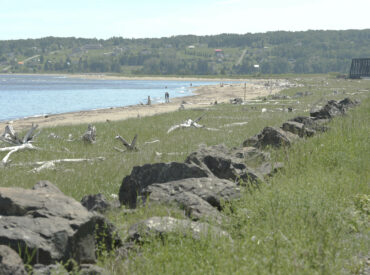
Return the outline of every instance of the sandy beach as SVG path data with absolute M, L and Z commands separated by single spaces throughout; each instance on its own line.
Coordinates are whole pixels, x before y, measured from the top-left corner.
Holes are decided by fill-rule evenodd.
M 180 98 L 171 98 L 169 103 L 163 103 L 150 105 L 137 105 L 104 109 L 74 112 L 36 117 L 32 117 L 9 121 L 0 122 L 0 129 L 4 129 L 7 124 L 12 124 L 15 130 L 17 131 L 29 128 L 32 123 L 38 124 L 42 128 L 62 125 L 81 124 L 99 122 L 123 120 L 129 118 L 150 116 L 162 113 L 177 111 L 182 103 L 185 109 L 196 108 L 213 105 L 216 101 L 219 103 L 228 102 L 233 98 L 239 97 L 246 100 L 252 99 L 261 96 L 277 93 L 283 89 L 291 85 L 285 80 L 275 80 L 232 79 L 234 81 L 239 81 L 244 83 L 206 86 L 199 87 L 194 91 L 194 95 Z M 99 75 L 65 75 L 69 77 L 74 77 L 96 79 L 136 79 L 134 78 Z M 192 81 L 203 79 L 183 78 L 170 78 L 161 77 L 154 80 L 187 80 Z M 226 82 L 231 79 L 221 79 L 213 80 L 212 81 Z M 142 79 L 148 79 L 153 80 L 152 78 L 139 78 Z

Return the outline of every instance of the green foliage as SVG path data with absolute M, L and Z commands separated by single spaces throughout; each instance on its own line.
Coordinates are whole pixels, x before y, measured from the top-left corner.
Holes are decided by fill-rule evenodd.
M 223 34 L 211 36 L 176 36 L 167 38 L 125 39 L 116 37 L 106 40 L 74 38 L 64 38 L 48 37 L 39 39 L 0 41 L 0 68 L 11 66 L 8 71 L 19 72 L 113 73 L 160 75 L 214 75 L 225 74 L 229 75 L 262 73 L 263 74 L 308 73 L 348 72 L 352 58 L 369 57 L 370 29 L 364 30 L 286 32 L 282 31 L 254 34 Z M 37 55 L 43 56 L 28 61 L 23 65 L 19 65 L 18 61 Z M 221 47 L 223 54 L 216 54 L 214 50 Z M 259 63 L 260 68 L 257 73 L 254 66 Z M 245 50 L 246 53 L 240 63 L 238 62 Z

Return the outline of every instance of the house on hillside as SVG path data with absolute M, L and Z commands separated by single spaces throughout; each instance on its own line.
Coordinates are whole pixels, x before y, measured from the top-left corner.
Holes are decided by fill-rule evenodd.
M 220 58 L 224 58 L 224 53 L 222 49 L 215 49 L 214 52 L 216 56 L 216 57 Z

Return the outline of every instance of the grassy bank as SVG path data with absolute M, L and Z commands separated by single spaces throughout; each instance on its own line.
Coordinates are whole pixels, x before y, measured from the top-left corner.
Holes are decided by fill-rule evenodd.
M 88 158 L 102 156 L 107 159 L 98 162 L 60 165 L 53 170 L 45 170 L 39 173 L 31 173 L 32 166 L 28 165 L 6 167 L 0 170 L 1 186 L 32 187 L 38 180 L 45 179 L 54 183 L 66 194 L 78 199 L 87 194 L 102 193 L 108 197 L 117 193 L 123 177 L 129 173 L 134 165 L 157 162 L 181 161 L 201 143 L 211 145 L 222 143 L 228 146 L 240 146 L 245 138 L 255 134 L 266 126 L 279 125 L 287 119 L 301 114 L 306 115 L 314 103 L 320 105 L 330 99 L 341 99 L 348 96 L 362 100 L 362 104 L 346 116 L 334 120 L 329 124 L 331 131 L 299 142 L 287 150 L 272 151 L 273 159 L 284 162 L 286 168 L 256 189 L 246 189 L 241 199 L 232 203 L 226 207 L 222 228 L 232 235 L 233 240 L 205 238 L 198 240 L 174 235 L 164 239 L 155 239 L 143 245 L 140 254 L 132 253 L 129 262 L 115 261 L 114 255 L 102 258 L 100 264 L 116 274 L 330 274 L 345 274 L 358 273 L 362 266 L 362 261 L 369 251 L 369 212 L 370 146 L 369 137 L 370 127 L 369 116 L 370 110 L 369 81 L 349 81 L 317 77 L 298 80 L 306 86 L 284 91 L 283 94 L 292 96 L 299 92 L 309 91 L 311 95 L 289 99 L 266 100 L 238 106 L 226 104 L 194 110 L 188 110 L 139 119 L 131 119 L 126 121 L 96 124 L 98 135 L 96 145 L 87 145 L 79 140 L 71 142 L 66 141 L 69 132 L 77 139 L 86 129 L 86 125 L 51 128 L 44 129 L 37 139 L 36 145 L 43 150 L 16 153 L 12 156 L 13 164 L 64 158 Z M 114 210 L 107 215 L 115 223 L 124 238 L 128 227 L 141 219 L 153 216 L 169 216 L 185 218 L 181 210 L 160 206 L 151 208 L 142 207 L 132 214 Z M 199 129 L 186 129 L 167 134 L 169 127 L 188 118 L 195 118 L 205 113 L 204 117 L 200 122 L 208 127 L 221 129 L 216 132 Z M 139 137 L 139 151 L 123 154 L 112 149 L 122 145 L 113 137 L 118 134 L 131 139 L 136 132 Z M 227 124 L 248 121 L 244 126 L 231 126 Z M 280 110 L 292 106 L 295 112 L 291 113 Z M 63 138 L 59 139 L 49 138 L 51 132 Z M 153 144 L 144 144 L 157 139 L 161 141 Z M 264 107 L 267 111 L 261 112 Z

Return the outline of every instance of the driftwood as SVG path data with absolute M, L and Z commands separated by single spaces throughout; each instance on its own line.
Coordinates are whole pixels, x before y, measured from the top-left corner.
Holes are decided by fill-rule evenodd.
M 120 140 L 123 144 L 126 147 L 127 151 L 138 151 L 138 148 L 136 147 L 137 137 L 138 135 L 136 134 L 131 143 L 127 142 L 124 138 L 119 135 L 118 134 L 115 138 Z M 113 148 L 120 152 L 124 152 L 126 151 L 119 148 L 115 147 Z
M 238 126 L 242 126 L 248 124 L 248 122 L 236 122 L 234 123 L 226 124 L 221 127 L 229 127 Z
M 89 124 L 87 130 L 82 137 L 82 139 L 84 142 L 91 143 L 91 144 L 96 142 L 96 129 L 94 125 Z
M 204 126 L 199 124 L 195 121 L 191 120 L 193 119 L 189 119 L 184 122 L 183 123 L 172 126 L 167 132 L 167 134 L 177 129 L 184 128 L 194 127 L 197 128 L 203 128 Z
M 160 142 L 160 140 L 155 140 L 151 141 L 148 141 L 144 142 L 145 145 L 150 144 L 152 144 Z
M 208 128 L 203 125 L 198 124 L 198 122 L 205 116 L 205 112 L 203 115 L 194 120 L 190 119 L 189 119 L 184 122 L 180 124 L 175 125 L 171 127 L 170 128 L 167 132 L 167 134 L 168 134 L 173 131 L 177 129 L 190 128 L 190 127 L 199 128 L 203 128 L 207 130 L 214 131 L 219 131 L 219 129 L 213 128 Z
M 50 169 L 55 167 L 55 164 L 64 163 L 68 163 L 87 162 L 91 162 L 99 160 L 105 160 L 105 158 L 103 157 L 96 157 L 98 158 L 86 159 L 61 159 L 46 161 L 36 162 L 31 165 L 39 165 L 39 167 L 33 169 L 29 172 L 33 172 L 36 173 L 41 171 L 45 169 Z
M 3 166 L 4 166 L 10 163 L 9 157 L 14 153 L 22 150 L 31 149 L 38 149 L 35 147 L 30 143 L 26 143 L 16 146 L 0 148 L 0 152 L 8 152 L 8 154 L 2 159 L 1 164 Z
M 6 125 L 4 133 L 0 136 L 0 140 L 13 145 L 19 145 L 26 144 L 33 141 L 31 140 L 36 136 L 34 133 L 35 131 L 38 127 L 38 125 L 36 125 L 32 124 L 31 128 L 26 134 L 23 138 L 20 138 L 13 128 L 12 125 Z

